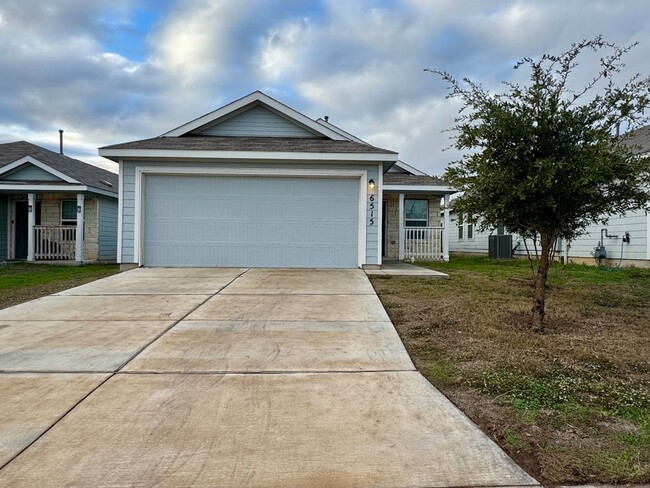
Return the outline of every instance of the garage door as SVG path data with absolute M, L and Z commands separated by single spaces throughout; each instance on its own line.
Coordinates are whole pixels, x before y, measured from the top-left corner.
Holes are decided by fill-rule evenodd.
M 358 266 L 359 179 L 351 178 L 228 176 L 177 176 L 145 175 L 143 261 L 146 266 L 194 266 L 199 267 L 222 266 L 245 267 L 318 267 L 351 268 Z

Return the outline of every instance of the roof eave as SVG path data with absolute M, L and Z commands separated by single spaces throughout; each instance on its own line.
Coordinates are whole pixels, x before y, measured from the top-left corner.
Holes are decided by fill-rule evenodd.
M 283 152 L 261 151 L 226 151 L 192 150 L 146 149 L 121 149 L 99 148 L 99 155 L 116 162 L 122 159 L 156 159 L 177 160 L 181 159 L 238 160 L 254 160 L 269 161 L 290 160 L 313 161 L 357 161 L 380 162 L 394 164 L 398 157 L 398 153 L 342 153 L 308 152 Z

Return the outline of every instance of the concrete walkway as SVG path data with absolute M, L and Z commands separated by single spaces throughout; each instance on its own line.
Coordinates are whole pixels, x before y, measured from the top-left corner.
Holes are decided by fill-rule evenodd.
M 0 464 L 0 486 L 24 487 L 187 486 L 355 486 L 416 487 L 537 486 L 535 481 L 516 465 L 416 371 L 363 270 L 181 269 L 135 269 L 55 295 L 0 311 Z
M 447 274 L 426 268 L 400 261 L 386 261 L 377 269 L 369 269 L 365 270 L 366 274 L 371 275 L 424 277 L 427 278 L 448 278 Z

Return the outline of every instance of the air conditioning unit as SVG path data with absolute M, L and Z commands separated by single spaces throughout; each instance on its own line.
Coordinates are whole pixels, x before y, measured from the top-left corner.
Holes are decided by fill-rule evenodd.
M 488 251 L 490 259 L 512 259 L 512 241 L 513 243 L 512 235 L 490 235 L 488 238 Z

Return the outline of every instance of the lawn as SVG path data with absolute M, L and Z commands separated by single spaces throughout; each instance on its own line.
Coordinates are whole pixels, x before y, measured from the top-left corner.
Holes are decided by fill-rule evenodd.
M 0 265 L 0 309 L 57 292 L 117 273 L 119 269 L 119 265 L 99 264 L 93 264 L 78 266 L 55 265 L 26 263 L 9 263 Z
M 419 263 L 450 275 L 448 280 L 405 277 L 371 277 L 372 282 L 418 369 L 521 465 L 540 481 L 550 486 L 565 483 L 650 483 L 650 271 L 633 268 L 618 269 L 554 264 L 550 274 L 547 307 L 547 332 L 542 336 L 526 329 L 532 303 L 531 270 L 527 260 L 490 261 L 485 258 L 453 258 L 449 263 Z

